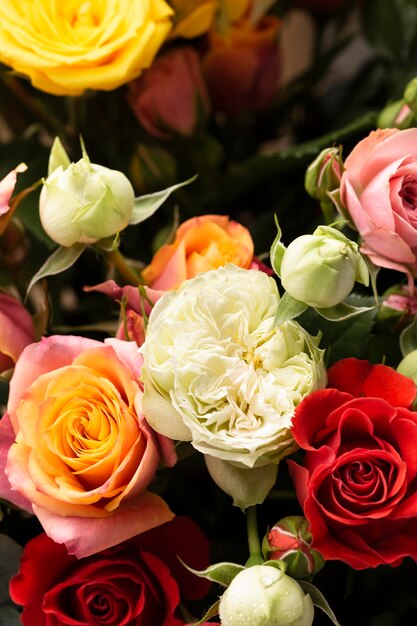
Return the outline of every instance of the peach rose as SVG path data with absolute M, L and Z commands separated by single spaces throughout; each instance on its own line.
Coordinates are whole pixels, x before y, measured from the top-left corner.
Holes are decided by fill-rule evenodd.
M 28 311 L 18 300 L 11 296 L 6 294 L 0 294 L 0 373 L 12 368 L 13 367 L 24 348 L 35 340 L 35 332 L 32 318 Z
M 227 216 L 215 215 L 205 215 L 187 220 L 178 228 L 174 242 L 163 246 L 156 252 L 150 264 L 144 270 L 142 274 L 144 281 L 155 290 L 165 290 L 177 288 L 184 280 L 191 278 L 204 271 L 215 269 L 228 263 L 232 263 L 246 269 L 250 268 L 253 260 L 254 246 L 250 233 L 243 225 L 231 220 Z
M 369 136 L 358 143 L 345 161 L 345 169 L 341 179 L 341 200 L 362 239 L 361 252 L 369 257 L 374 265 L 407 273 L 410 287 L 413 288 L 413 279 L 417 274 L 417 127 L 404 130 L 388 129 L 372 131 Z
M 33 511 L 49 536 L 58 543 L 64 543 L 71 554 L 84 557 L 121 542 L 137 534 L 172 519 L 173 515 L 161 497 L 146 491 L 161 461 L 173 466 L 176 457 L 170 440 L 157 436 L 147 423 L 142 411 L 142 391 L 138 383 L 142 362 L 135 343 L 110 338 L 103 343 L 77 336 L 51 336 L 27 347 L 20 357 L 10 384 L 8 411 L 1 421 L 3 463 L 5 459 L 7 443 L 11 443 L 5 464 L 5 477 L 0 479 L 0 496 Z
M 225 37 L 214 31 L 210 34 L 208 51 L 203 60 L 203 68 L 206 81 L 214 110 L 220 110 L 230 115 L 243 111 L 263 109 L 270 104 L 279 87 L 280 67 L 280 58 L 278 40 L 281 23 L 279 19 L 271 15 L 267 15 L 259 21 L 255 28 L 248 20 L 242 20 L 233 25 Z

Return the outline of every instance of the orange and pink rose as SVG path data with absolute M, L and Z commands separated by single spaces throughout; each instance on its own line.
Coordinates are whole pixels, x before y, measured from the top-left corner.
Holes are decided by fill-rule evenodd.
M 156 434 L 147 423 L 141 407 L 142 394 L 139 379 L 142 362 L 135 343 L 112 339 L 102 342 L 74 336 L 51 336 L 27 347 L 19 358 L 11 382 L 7 413 L 0 422 L 1 453 L 4 475 L 0 476 L 0 497 L 34 512 L 50 538 L 59 543 L 64 543 L 71 554 L 81 557 L 103 550 L 171 519 L 173 515 L 163 499 L 147 490 L 160 463 L 172 466 L 177 459 L 171 441 Z
M 33 321 L 31 316 L 27 309 L 15 298 L 7 294 L 0 294 L 0 373 L 13 368 L 17 360 L 24 348 L 35 340 L 35 333 Z
M 246 269 L 253 267 L 254 245 L 248 229 L 239 223 L 221 215 L 204 215 L 204 216 L 192 218 L 183 223 L 178 229 L 173 243 L 162 246 L 156 253 L 151 262 L 142 273 L 144 282 L 156 290 L 167 290 L 177 288 L 185 280 L 193 277 L 202 272 L 215 269 L 228 263 L 232 263 Z

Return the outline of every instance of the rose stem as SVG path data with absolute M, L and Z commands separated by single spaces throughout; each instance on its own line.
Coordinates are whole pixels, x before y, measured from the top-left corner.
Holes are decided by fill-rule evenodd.
M 262 564 L 263 560 L 262 555 L 258 532 L 256 506 L 251 506 L 246 510 L 247 531 L 249 551 L 250 557 L 246 563 L 246 567 Z

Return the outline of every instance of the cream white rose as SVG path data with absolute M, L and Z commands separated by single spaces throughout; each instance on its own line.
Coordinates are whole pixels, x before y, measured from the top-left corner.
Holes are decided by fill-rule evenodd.
M 311 337 L 295 320 L 274 327 L 274 318 L 280 296 L 275 281 L 264 273 L 256 270 L 247 270 L 231 265 L 203 273 L 183 283 L 179 290 L 167 293 L 157 302 L 150 315 L 146 340 L 141 349 L 144 359 L 143 377 L 145 385 L 144 411 L 150 424 L 158 431 L 176 440 L 187 440 L 202 453 L 243 468 L 259 468 L 278 461 L 295 448 L 290 429 L 294 409 L 307 394 L 325 385 L 326 379 L 323 357 L 316 338 Z

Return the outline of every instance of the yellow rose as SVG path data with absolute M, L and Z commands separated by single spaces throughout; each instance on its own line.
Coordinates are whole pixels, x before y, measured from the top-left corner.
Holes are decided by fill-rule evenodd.
M 171 28 L 172 10 L 164 0 L 142 0 L 135 2 L 128 0 L 64 0 L 56 3 L 45 0 L 22 0 L 18 3 L 13 0 L 2 0 L 0 4 L 0 62 L 28 77 L 36 88 L 57 95 L 80 95 L 87 89 L 112 90 L 138 76 L 144 68 L 149 67 Z

